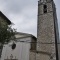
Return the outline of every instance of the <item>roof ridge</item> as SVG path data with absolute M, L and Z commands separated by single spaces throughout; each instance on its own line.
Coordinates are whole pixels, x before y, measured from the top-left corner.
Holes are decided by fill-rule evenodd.
M 0 16 L 2 16 L 10 25 L 11 23 L 11 21 L 4 15 L 5 14 L 0 11 Z

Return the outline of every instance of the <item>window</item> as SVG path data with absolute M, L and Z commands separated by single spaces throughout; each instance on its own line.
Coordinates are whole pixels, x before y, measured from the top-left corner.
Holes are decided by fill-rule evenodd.
M 16 44 L 14 42 L 12 45 L 12 46 L 13 51 L 16 47 Z
M 47 5 L 44 5 L 44 13 L 47 13 Z

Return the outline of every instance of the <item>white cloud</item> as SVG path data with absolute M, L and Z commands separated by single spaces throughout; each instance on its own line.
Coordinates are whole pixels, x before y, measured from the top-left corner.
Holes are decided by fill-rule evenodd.
M 18 31 L 22 32 L 20 31 L 30 33 L 36 36 L 37 36 L 37 11 L 38 7 L 37 9 L 38 5 L 38 0 L 0 0 L 0 10 L 12 21 L 15 25 L 13 27 L 17 28 L 17 32 Z M 59 9 L 60 2 L 59 4 L 60 0 L 56 1 L 58 0 L 54 0 L 56 4 L 57 11 L 57 15 L 59 24 L 60 25 L 60 7 Z M 60 26 L 59 27 L 59 32 L 60 30 Z

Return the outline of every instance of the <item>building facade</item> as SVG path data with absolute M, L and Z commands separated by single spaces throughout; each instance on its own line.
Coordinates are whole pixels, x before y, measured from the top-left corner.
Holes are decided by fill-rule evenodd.
M 35 50 L 36 48 L 36 44 L 32 42 L 36 42 L 36 37 L 32 36 L 34 35 L 23 33 L 17 33 L 15 34 L 16 40 L 17 41 L 12 41 L 8 44 L 5 44 L 3 48 L 2 53 L 1 60 L 29 60 L 30 58 L 30 50 Z M 32 43 L 33 43 L 33 44 L 32 45 Z
M 59 56 L 58 51 L 58 47 L 59 37 L 58 26 L 56 13 L 56 9 L 55 4 L 53 0 L 39 0 L 38 3 L 38 25 L 37 38 L 37 47 L 36 51 L 38 52 L 36 55 L 36 60 L 59 60 L 59 57 L 58 54 Z

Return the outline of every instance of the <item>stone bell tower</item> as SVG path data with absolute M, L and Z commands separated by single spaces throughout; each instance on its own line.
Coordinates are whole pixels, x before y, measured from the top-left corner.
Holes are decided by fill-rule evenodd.
M 56 12 L 56 10 L 55 5 L 53 0 L 39 0 L 38 3 L 38 26 L 37 39 L 37 49 L 36 60 L 59 60 L 58 53 L 58 44 L 57 44 L 59 41 L 59 39 L 58 26 Z

